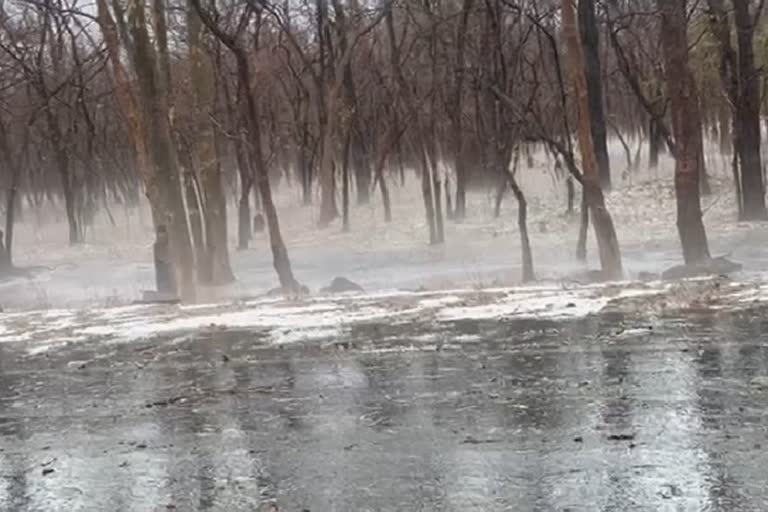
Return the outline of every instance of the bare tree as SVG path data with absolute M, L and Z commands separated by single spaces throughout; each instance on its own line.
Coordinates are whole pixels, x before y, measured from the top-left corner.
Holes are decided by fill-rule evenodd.
M 234 34 L 226 32 L 216 21 L 219 16 L 216 12 L 212 14 L 201 6 L 200 0 L 190 0 L 204 24 L 230 51 L 236 60 L 238 85 L 246 101 L 246 116 L 254 160 L 256 176 L 256 186 L 261 198 L 269 233 L 274 266 L 282 288 L 287 292 L 296 293 L 300 291 L 300 287 L 293 274 L 287 249 L 282 237 L 276 208 L 273 201 L 268 172 L 263 154 L 261 136 L 261 122 L 256 100 L 251 89 L 251 71 L 248 56 L 241 40 L 244 29 L 252 22 L 253 8 L 248 5 L 241 14 Z M 261 12 L 257 11 L 256 21 L 257 27 L 261 22 Z
M 699 179 L 703 153 L 702 148 L 702 129 L 696 88 L 689 68 L 685 0 L 656 0 L 661 17 L 661 28 L 667 89 L 671 104 L 672 123 L 674 135 L 675 175 L 675 187 L 677 202 L 677 226 L 682 246 L 685 263 L 689 265 L 701 263 L 710 257 L 706 233 L 703 225 L 699 191 Z
M 614 225 L 605 203 L 599 180 L 599 170 L 594 148 L 590 118 L 589 100 L 586 79 L 584 72 L 584 58 L 577 27 L 574 6 L 571 0 L 562 0 L 561 11 L 563 26 L 563 35 L 568 48 L 568 54 L 578 111 L 579 122 L 577 131 L 584 170 L 582 185 L 586 203 L 592 216 L 604 278 L 611 279 L 621 278 L 623 272 L 620 251 Z

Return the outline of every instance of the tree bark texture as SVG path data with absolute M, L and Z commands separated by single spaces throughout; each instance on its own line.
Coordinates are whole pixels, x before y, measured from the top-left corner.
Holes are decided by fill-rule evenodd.
M 204 274 L 211 284 L 218 285 L 232 282 L 234 278 L 231 267 L 228 246 L 226 202 L 222 181 L 222 175 L 216 148 L 216 139 L 211 118 L 215 105 L 216 92 L 213 80 L 213 67 L 202 37 L 202 22 L 191 4 L 188 9 L 188 41 L 192 66 L 191 75 L 195 104 L 197 131 L 193 151 L 198 170 L 203 205 L 205 234 Z
M 737 70 L 739 89 L 739 95 L 735 113 L 737 128 L 739 135 L 739 148 L 741 183 L 743 198 L 743 220 L 763 220 L 768 218 L 765 203 L 765 190 L 760 150 L 761 146 L 760 115 L 761 111 L 760 74 L 756 68 L 753 44 L 755 26 L 749 8 L 750 0 L 732 0 L 738 51 L 738 63 Z
M 688 46 L 686 26 L 686 9 L 684 0 L 657 0 L 657 6 L 661 14 L 662 47 L 667 87 L 671 105 L 672 124 L 675 143 L 674 151 L 675 161 L 675 187 L 677 203 L 677 226 L 682 246 L 685 263 L 689 265 L 706 261 L 710 257 L 706 233 L 702 219 L 699 185 L 702 163 L 702 127 L 695 84 L 688 65 Z
M 607 209 L 600 184 L 599 169 L 595 153 L 590 119 L 591 115 L 582 48 L 580 43 L 573 0 L 561 0 L 561 12 L 563 23 L 563 33 L 568 49 L 568 56 L 578 113 L 578 121 L 577 131 L 584 172 L 582 185 L 588 207 L 591 214 L 597 242 L 603 277 L 607 279 L 620 279 L 623 273 L 620 250 L 612 219 Z
M 601 68 L 599 53 L 599 31 L 595 11 L 595 0 L 578 0 L 578 22 L 584 54 L 584 69 L 586 80 L 590 117 L 591 130 L 599 172 L 600 184 L 605 191 L 611 188 L 610 162 L 607 146 L 607 133 L 603 102 L 603 90 Z

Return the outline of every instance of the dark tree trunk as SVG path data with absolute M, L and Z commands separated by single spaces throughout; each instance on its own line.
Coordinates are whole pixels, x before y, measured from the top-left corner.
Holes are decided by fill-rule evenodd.
M 535 280 L 535 276 L 533 264 L 533 260 L 529 236 L 527 226 L 527 202 L 522 191 L 517 184 L 513 176 L 509 174 L 509 183 L 518 204 L 518 226 L 520 234 L 521 244 L 522 262 L 523 266 L 522 271 L 522 278 L 523 282 L 530 282 Z
M 385 15 L 386 26 L 390 51 L 390 61 L 392 70 L 397 82 L 399 91 L 403 96 L 408 111 L 413 113 L 416 120 L 414 124 L 416 141 L 414 146 L 417 153 L 421 170 L 422 196 L 425 208 L 426 220 L 429 232 L 430 245 L 434 245 L 441 242 L 438 232 L 434 198 L 432 190 L 432 170 L 427 152 L 428 148 L 426 140 L 426 129 L 421 122 L 411 88 L 405 79 L 401 65 L 399 48 L 395 31 L 394 20 L 392 12 L 392 4 L 388 3 Z
M 246 250 L 251 239 L 251 221 L 249 196 L 253 187 L 253 171 L 244 139 L 243 128 L 247 126 L 247 120 L 241 111 L 241 107 L 243 103 L 242 92 L 238 87 L 237 92 L 237 105 L 233 98 L 227 81 L 223 79 L 222 84 L 225 104 L 231 124 L 235 132 L 233 139 L 234 154 L 240 182 L 240 195 L 238 203 L 238 250 Z
M 456 204 L 453 217 L 458 220 L 464 219 L 466 212 L 466 193 L 467 171 L 463 147 L 463 140 L 465 135 L 462 128 L 462 103 L 464 78 L 465 74 L 464 64 L 468 19 L 474 0 L 463 0 L 460 20 L 456 35 L 456 48 L 455 81 L 451 109 L 452 136 L 454 155 L 454 161 L 456 177 Z M 450 197 L 446 190 L 446 202 Z
M 309 128 L 305 123 L 302 127 L 301 139 L 297 153 L 299 172 L 300 172 L 302 188 L 302 202 L 304 206 L 308 206 L 312 204 L 312 167 L 313 163 L 312 152 L 309 146 Z
M 578 261 L 585 262 L 587 258 L 587 247 L 586 249 L 588 235 L 589 221 L 589 209 L 587 203 L 586 193 L 582 187 L 582 197 L 580 209 L 580 221 L 579 234 L 577 242 L 576 257 Z
M 388 188 L 384 179 L 382 175 L 379 180 L 379 184 L 382 197 L 382 201 L 384 209 L 385 217 L 385 222 L 388 223 L 392 221 L 391 204 Z
M 253 187 L 253 174 L 243 141 L 238 134 L 234 142 L 236 159 L 238 167 L 240 182 L 240 197 L 238 207 L 238 250 L 246 250 L 251 239 L 250 208 L 250 194 Z
M 155 269 L 156 289 L 158 293 L 167 298 L 177 297 L 178 289 L 175 273 L 169 238 L 165 225 L 161 225 L 156 228 L 156 240 L 153 246 L 153 256 Z
M 443 243 L 445 239 L 444 230 L 444 220 L 442 212 L 442 188 L 440 179 L 438 174 L 437 169 L 433 169 L 433 186 L 435 206 L 435 213 L 437 236 L 437 243 Z
M 251 184 L 248 184 L 247 188 L 242 185 L 240 197 L 238 205 L 238 250 L 244 250 L 248 249 L 249 242 L 251 239 L 251 221 L 250 200 L 249 202 Z
M 256 186 L 262 201 L 266 222 L 268 227 L 274 267 L 278 276 L 281 286 L 285 291 L 298 292 L 300 287 L 293 274 L 287 250 L 280 231 L 278 215 L 273 201 L 271 187 L 267 170 L 261 147 L 261 130 L 259 114 L 255 99 L 249 88 L 250 80 L 250 72 L 246 52 L 241 48 L 236 46 L 232 48 L 237 62 L 238 80 L 246 99 L 248 124 L 251 137 L 255 162 Z
M 354 171 L 357 188 L 357 205 L 364 205 L 370 203 L 371 174 L 371 170 L 366 146 L 362 137 L 356 130 L 353 129 L 351 149 L 351 157 L 354 167 Z
M 420 153 L 422 154 L 421 161 L 422 196 L 425 208 L 426 219 L 428 227 L 430 244 L 433 245 L 439 243 L 437 231 L 436 221 L 433 197 L 432 191 L 431 174 L 424 148 L 419 148 Z
M 346 144 L 348 145 L 347 154 L 343 157 L 351 161 L 357 186 L 357 201 L 359 205 L 369 204 L 370 200 L 371 171 L 368 150 L 362 135 L 363 131 L 358 110 L 358 101 L 353 73 L 351 57 L 344 65 L 342 84 L 346 103 L 350 116 L 348 128 L 350 132 L 348 136 L 349 140 Z M 333 6 L 336 17 L 335 26 L 337 30 L 339 49 L 339 54 L 343 55 L 350 51 L 349 47 L 351 43 L 348 39 L 348 21 L 347 14 L 341 2 L 334 0 Z M 349 6 L 354 15 L 359 9 L 358 5 L 354 4 Z M 347 161 L 347 169 L 343 172 L 349 173 Z
M 11 172 L 11 183 L 7 191 L 6 200 L 6 213 L 4 250 L 0 257 L 0 270 L 10 270 L 13 266 L 13 259 L 12 255 L 15 220 L 15 216 L 17 208 L 18 183 L 20 175 L 20 165 L 13 165 Z M 10 154 L 7 158 L 10 159 Z
M 749 9 L 750 0 L 733 0 L 738 50 L 738 69 L 739 99 L 736 109 L 736 120 L 740 141 L 739 146 L 743 201 L 743 220 L 763 220 L 768 218 L 765 203 L 765 192 L 760 151 L 761 142 L 760 123 L 760 73 L 756 70 L 753 45 L 754 25 Z
M 401 135 L 398 131 L 394 122 L 388 134 L 384 139 L 384 143 L 379 151 L 375 165 L 374 172 L 374 176 L 379 185 L 381 193 L 385 216 L 385 222 L 388 223 L 392 221 L 391 204 L 389 192 L 384 175 L 384 167 L 386 164 L 388 156 L 392 148 L 396 146 Z
M 58 120 L 51 112 L 48 116 L 49 133 L 56 157 L 56 162 L 61 180 L 62 186 L 62 190 L 69 232 L 69 244 L 74 245 L 82 242 L 75 202 L 76 200 L 72 182 L 72 178 L 67 150 L 63 145 L 59 131 Z M 50 105 L 45 111 L 50 111 Z
M 578 0 L 578 22 L 584 54 L 585 73 L 590 114 L 590 122 L 595 153 L 598 165 L 600 182 L 601 186 L 604 190 L 610 189 L 611 185 L 610 163 L 607 147 L 607 132 L 602 99 L 603 97 L 601 67 L 599 55 L 599 31 L 596 19 L 594 0 Z
M 160 218 L 163 226 L 167 226 L 170 251 L 175 269 L 179 274 L 178 282 L 182 298 L 187 301 L 194 301 L 196 294 L 196 285 L 193 250 L 187 223 L 187 213 L 184 206 L 178 161 L 170 126 L 168 96 L 165 88 L 166 78 L 158 65 L 158 58 L 149 36 L 143 3 L 131 3 L 131 25 L 134 36 L 135 60 L 141 97 L 147 128 L 147 137 L 153 168 L 153 175 L 157 180 L 160 193 Z
M 702 128 L 696 89 L 688 64 L 688 44 L 686 30 L 686 14 L 685 3 L 681 1 L 657 0 L 657 6 L 661 14 L 661 41 L 666 74 L 666 80 L 671 109 L 674 138 L 675 174 L 675 186 L 677 202 L 677 226 L 682 245 L 684 260 L 687 265 L 697 264 L 710 258 L 706 233 L 702 219 L 699 189 L 702 161 Z
M 342 203 L 343 231 L 347 233 L 350 229 L 349 215 L 350 189 L 349 163 L 350 157 L 352 133 L 348 131 L 343 150 L 342 159 Z
M 251 78 L 248 54 L 244 48 L 240 46 L 236 38 L 225 33 L 201 6 L 199 0 L 190 0 L 207 28 L 233 53 L 236 64 L 238 87 L 246 102 L 245 116 L 250 137 L 254 161 L 256 185 L 261 200 L 268 229 L 273 262 L 282 289 L 286 292 L 298 293 L 301 287 L 294 277 L 287 249 L 281 235 L 277 211 L 273 199 L 266 162 L 263 155 L 260 119 L 259 112 L 255 97 L 250 88 Z
M 731 114 L 727 105 L 723 104 L 718 109 L 718 126 L 719 146 L 720 152 L 724 155 L 729 155 L 733 153 L 733 148 L 731 130 L 732 123 L 731 118 Z
M 649 122 L 649 168 L 654 169 L 658 168 L 659 155 L 663 150 L 663 140 L 659 129 L 655 120 L 652 117 Z
M 573 179 L 570 175 L 566 178 L 567 200 L 567 208 L 566 212 L 568 216 L 573 215 L 574 211 L 575 188 L 573 183 Z
M 195 159 L 197 194 L 200 209 L 203 213 L 204 243 L 204 250 L 198 261 L 198 273 L 201 281 L 216 285 L 228 284 L 235 280 L 230 263 L 228 244 L 227 209 L 220 164 L 223 143 L 211 120 L 220 106 L 216 92 L 217 85 L 214 81 L 214 67 L 202 38 L 202 22 L 193 7 L 189 4 L 187 14 L 188 42 L 192 67 L 190 77 L 192 81 L 198 127 L 198 133 L 191 153 Z
M 600 183 L 599 170 L 592 139 L 590 107 L 586 79 L 584 72 L 584 58 L 576 24 L 576 17 L 571 0 L 561 0 L 561 11 L 564 36 L 567 44 L 572 78 L 577 97 L 579 146 L 582 157 L 584 170 L 582 188 L 591 215 L 599 252 L 602 274 L 605 279 L 620 279 L 623 274 L 621 255 L 614 225 L 606 206 Z

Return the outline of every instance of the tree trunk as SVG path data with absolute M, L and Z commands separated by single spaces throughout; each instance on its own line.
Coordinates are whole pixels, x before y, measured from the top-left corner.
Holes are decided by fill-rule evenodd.
M 21 157 L 26 150 L 29 135 L 25 132 L 25 142 L 20 151 L 18 160 L 15 159 L 12 154 L 5 123 L 0 118 L 0 160 L 10 173 L 10 183 L 6 195 L 6 199 L 5 210 L 6 214 L 5 225 L 5 236 L 4 241 L 0 236 L 0 242 L 3 246 L 3 250 L 0 254 L 0 272 L 9 270 L 13 268 L 13 240 L 19 180 L 21 175 Z
M 147 128 L 147 137 L 153 168 L 152 174 L 157 177 L 160 199 L 160 222 L 159 226 L 168 226 L 172 259 L 179 274 L 179 282 L 182 299 L 186 301 L 194 301 L 196 294 L 195 268 L 191 242 L 180 182 L 179 168 L 169 122 L 169 107 L 166 93 L 162 86 L 165 80 L 158 77 L 158 67 L 156 53 L 152 47 L 147 28 L 143 3 L 139 2 L 130 2 L 130 23 L 133 34 L 136 69 Z
M 523 265 L 522 272 L 522 278 L 523 282 L 530 282 L 535 280 L 533 264 L 533 260 L 530 242 L 527 226 L 527 202 L 522 191 L 517 184 L 513 176 L 509 173 L 509 183 L 518 204 L 518 226 L 520 234 L 521 243 L 522 261 Z
M 302 192 L 302 205 L 307 206 L 312 204 L 312 159 L 310 155 L 309 144 L 309 127 L 303 124 L 302 128 L 301 141 L 297 152 L 298 164 L 301 176 Z
M 598 163 L 595 154 L 590 121 L 591 115 L 586 79 L 584 72 L 584 60 L 576 22 L 576 17 L 572 0 L 561 0 L 563 31 L 568 49 L 568 54 L 578 110 L 578 135 L 584 170 L 583 179 L 583 189 L 592 218 L 597 241 L 603 276 L 606 279 L 620 279 L 623 273 L 620 250 L 613 222 L 605 204 L 600 182 Z
M 468 21 L 469 16 L 474 0 L 463 0 L 459 25 L 456 35 L 455 83 L 451 108 L 452 138 L 456 179 L 456 203 L 453 218 L 457 220 L 464 220 L 466 213 L 466 192 L 467 172 L 463 148 L 464 135 L 462 125 L 462 98 L 463 94 L 466 38 Z M 447 194 L 446 198 L 447 202 L 449 198 Z
M 327 105 L 320 133 L 321 148 L 319 181 L 321 192 L 321 200 L 318 226 L 322 228 L 327 226 L 338 217 L 338 210 L 336 200 L 335 171 L 335 140 L 337 109 L 335 98 L 335 91 L 331 91 L 326 100 Z
M 733 4 L 738 48 L 738 69 L 739 99 L 736 109 L 736 119 L 740 140 L 739 148 L 740 156 L 741 186 L 743 197 L 743 220 L 763 220 L 768 218 L 765 203 L 765 191 L 760 150 L 761 143 L 760 122 L 760 75 L 755 66 L 753 42 L 755 24 L 749 11 L 750 0 L 732 0 Z
M 361 205 L 368 204 L 370 200 L 371 171 L 368 152 L 365 142 L 362 136 L 363 131 L 357 105 L 358 101 L 352 70 L 351 55 L 344 65 L 342 80 L 346 105 L 349 111 L 349 118 L 347 122 L 349 130 L 349 154 L 344 158 L 351 159 L 357 186 L 357 203 Z M 347 16 L 341 2 L 334 0 L 333 5 L 336 16 L 336 25 L 339 43 L 339 54 L 344 55 L 351 51 L 348 36 Z M 349 7 L 353 14 L 359 13 L 360 7 L 356 2 L 352 2 Z
M 194 157 L 199 168 L 199 180 L 202 190 L 202 200 L 204 207 L 205 244 L 203 258 L 204 264 L 198 263 L 203 275 L 211 284 L 218 285 L 234 282 L 234 276 L 231 269 L 228 245 L 226 201 L 223 188 L 214 128 L 210 120 L 215 111 L 216 90 L 213 81 L 213 66 L 201 37 L 202 23 L 193 6 L 188 6 L 188 42 L 192 67 L 191 74 L 191 81 L 194 93 L 195 109 L 198 132 L 193 149 Z
M 655 0 L 662 17 L 661 31 L 662 47 L 668 93 L 670 100 L 675 145 L 674 149 L 675 163 L 675 186 L 677 202 L 677 226 L 682 245 L 684 260 L 687 265 L 696 264 L 708 260 L 710 256 L 706 234 L 702 219 L 699 190 L 699 181 L 701 172 L 702 142 L 702 129 L 696 89 L 688 64 L 688 46 L 686 26 L 686 10 L 684 1 Z
M 724 103 L 718 107 L 718 125 L 719 147 L 721 154 L 726 155 L 732 154 L 733 150 L 733 144 L 731 132 L 732 121 L 731 120 L 731 114 L 727 105 Z
M 604 190 L 610 189 L 611 183 L 610 162 L 607 147 L 607 133 L 603 105 L 603 97 L 601 67 L 599 55 L 599 31 L 596 19 L 594 0 L 578 0 L 578 20 L 584 57 L 584 71 L 586 80 L 592 137 L 598 166 L 600 183 Z
M 403 96 L 407 111 L 412 113 L 416 120 L 414 124 L 415 134 L 415 148 L 418 155 L 421 169 L 422 194 L 429 233 L 430 244 L 434 245 L 440 242 L 437 229 L 437 223 L 435 215 L 435 205 L 433 201 L 431 167 L 429 161 L 428 150 L 425 134 L 427 130 L 421 122 L 420 117 L 410 86 L 406 81 L 401 68 L 399 47 L 397 45 L 392 12 L 392 4 L 388 3 L 385 18 L 389 42 L 391 67 L 397 82 L 399 91 Z M 401 171 L 401 179 L 405 179 Z
M 587 205 L 587 200 L 585 191 L 582 188 L 582 197 L 580 209 L 580 219 L 579 234 L 577 242 L 576 257 L 577 261 L 586 262 L 587 256 L 587 243 L 589 223 L 589 209 Z
M 11 185 L 7 191 L 6 200 L 6 216 L 5 229 L 4 252 L 1 256 L 0 269 L 7 270 L 13 268 L 13 241 L 17 200 L 18 184 L 18 180 L 20 173 L 18 168 L 14 167 L 11 177 Z
M 494 208 L 494 218 L 499 218 L 501 213 L 501 208 L 503 200 L 507 187 L 507 178 L 505 174 L 502 174 L 496 190 Z
M 656 121 L 652 117 L 649 122 L 649 167 L 655 170 L 658 166 L 659 155 L 663 147 L 663 140 Z
M 346 135 L 342 158 L 342 216 L 343 224 L 342 228 L 344 232 L 348 232 L 350 229 L 349 213 L 350 203 L 350 186 L 349 165 L 352 135 L 350 128 Z
M 135 155 L 137 170 L 143 181 L 152 214 L 153 224 L 156 228 L 160 223 L 161 202 L 157 178 L 154 174 L 154 169 L 150 162 L 150 156 L 148 148 L 145 121 L 142 111 L 139 107 L 137 99 L 131 86 L 128 74 L 122 63 L 117 27 L 110 13 L 105 0 L 97 0 L 98 19 L 112 68 L 112 74 L 116 98 L 122 114 L 126 118 L 129 132 Z M 130 58 L 135 58 L 134 54 L 130 52 Z
M 82 242 L 81 233 L 79 226 L 76 210 L 75 200 L 75 191 L 73 187 L 69 155 L 62 139 L 59 121 L 52 109 L 52 97 L 44 100 L 47 104 L 45 110 L 49 137 L 55 154 L 57 168 L 61 179 L 62 190 L 69 233 L 69 241 L 70 245 L 75 245 Z
M 430 246 L 439 243 L 436 221 L 432 190 L 432 179 L 425 148 L 422 147 L 417 150 L 421 155 L 421 170 L 422 196 L 425 208 L 426 219 L 428 227 Z
M 230 91 L 226 79 L 222 84 L 224 99 L 228 115 L 235 134 L 233 138 L 234 151 L 240 183 L 240 197 L 238 203 L 238 250 L 246 250 L 251 239 L 251 222 L 250 195 L 253 188 L 253 179 L 254 173 L 244 138 L 243 125 L 247 128 L 248 122 L 246 116 L 237 108 L 243 104 L 243 92 L 238 85 L 237 92 L 237 107 Z
M 433 189 L 435 205 L 435 213 L 437 237 L 437 243 L 442 243 L 445 241 L 444 228 L 444 220 L 442 210 L 442 188 L 439 174 L 436 168 L 433 168 L 432 179 L 433 177 Z
M 186 168 L 182 167 L 184 193 L 187 214 L 194 251 L 198 282 L 206 284 L 211 284 L 212 280 L 212 268 L 206 252 L 206 234 L 204 230 L 204 215 L 200 188 L 197 181 L 195 171 L 191 167 L 191 159 L 187 164 Z
M 384 171 L 388 156 L 394 147 L 396 147 L 403 132 L 398 132 L 395 118 L 393 123 L 384 139 L 384 142 L 379 150 L 374 170 L 374 176 L 379 185 L 382 196 L 382 201 L 385 214 L 385 222 L 388 223 L 392 221 L 391 206 L 389 191 L 385 180 Z
M 256 177 L 256 187 L 260 195 L 269 232 L 274 267 L 283 290 L 296 293 L 300 291 L 300 287 L 293 274 L 287 250 L 280 231 L 279 222 L 276 208 L 273 201 L 271 187 L 261 145 L 261 129 L 257 105 L 249 86 L 250 82 L 250 72 L 247 53 L 237 45 L 231 47 L 236 59 L 239 85 L 246 99 L 248 124 L 252 142 Z
M 249 183 L 244 185 L 241 181 L 241 192 L 238 204 L 238 250 L 244 250 L 248 249 L 249 242 L 251 239 L 251 218 L 250 201 L 249 199 L 252 185 Z

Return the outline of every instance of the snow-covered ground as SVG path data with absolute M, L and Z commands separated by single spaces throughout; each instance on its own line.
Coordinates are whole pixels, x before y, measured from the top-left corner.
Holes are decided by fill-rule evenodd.
M 131 306 L 144 289 L 153 288 L 150 218 L 146 211 L 112 206 L 116 226 L 101 214 L 83 246 L 69 247 L 63 211 L 52 211 L 43 216 L 27 210 L 17 229 L 15 259 L 18 266 L 46 266 L 32 278 L 0 282 L 0 303 L 6 311 L 0 323 L 0 342 L 29 340 L 32 351 L 97 335 L 108 340 L 124 340 L 196 329 L 237 328 L 263 329 L 276 342 L 333 336 L 351 324 L 375 320 L 398 321 L 411 318 L 441 322 L 467 318 L 482 319 L 515 316 L 577 317 L 600 311 L 618 298 L 639 297 L 649 311 L 673 304 L 685 308 L 702 301 L 698 295 L 705 289 L 711 307 L 749 305 L 768 297 L 763 273 L 768 269 L 768 225 L 738 223 L 730 179 L 719 158 L 709 163 L 714 193 L 702 201 L 713 255 L 727 254 L 745 266 L 734 282 L 681 285 L 658 282 L 640 285 L 635 278 L 641 271 L 658 273 L 680 261 L 670 160 L 656 173 L 621 177 L 622 157 L 613 154 L 616 187 L 606 198 L 619 234 L 628 282 L 598 286 L 577 284 L 572 277 L 586 268 L 574 259 L 579 219 L 565 216 L 565 183 L 553 179 L 546 157 L 539 155 L 535 167 L 519 170 L 519 181 L 530 202 L 529 221 L 538 285 L 521 287 L 519 281 L 521 260 L 514 197 L 506 197 L 500 218 L 493 218 L 494 190 L 474 190 L 468 197 L 468 218 L 461 223 L 447 221 L 445 246 L 429 247 L 419 188 L 413 175 L 405 189 L 392 183 L 393 223 L 385 224 L 378 194 L 369 206 L 353 205 L 351 233 L 343 233 L 339 223 L 319 232 L 316 228 L 317 207 L 301 208 L 298 192 L 282 186 L 277 195 L 281 224 L 296 276 L 314 292 L 338 275 L 348 277 L 365 287 L 367 294 L 334 298 L 313 296 L 296 301 L 263 298 L 264 293 L 277 284 L 265 235 L 258 235 L 249 251 L 231 251 L 237 283 L 226 289 L 208 291 L 202 300 L 210 305 L 170 306 Z M 598 267 L 591 229 L 588 268 Z M 230 246 L 234 248 L 236 232 L 234 210 L 230 208 Z

